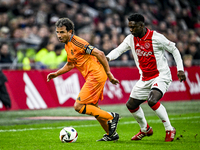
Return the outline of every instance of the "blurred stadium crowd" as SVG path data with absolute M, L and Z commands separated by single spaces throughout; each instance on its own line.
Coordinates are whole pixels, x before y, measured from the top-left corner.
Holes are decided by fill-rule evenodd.
M 67 59 L 64 49 L 64 45 L 58 42 L 55 32 L 55 22 L 62 17 L 68 17 L 75 23 L 75 34 L 81 37 L 107 54 L 113 49 L 119 45 L 128 34 L 130 34 L 127 24 L 128 22 L 127 17 L 131 14 L 136 12 L 141 13 L 145 16 L 146 26 L 163 34 L 170 40 L 176 43 L 184 62 L 185 67 L 189 67 L 193 65 L 200 65 L 200 1 L 194 0 L 110 0 L 0 0 L 0 67 L 6 69 L 22 69 L 26 70 L 35 69 L 42 69 L 46 68 L 51 69 L 56 69 L 63 66 Z M 126 65 L 135 65 L 131 54 L 129 51 L 118 58 L 118 63 L 110 64 L 119 66 Z M 166 52 L 166 56 L 170 65 L 174 65 L 174 61 L 169 53 Z

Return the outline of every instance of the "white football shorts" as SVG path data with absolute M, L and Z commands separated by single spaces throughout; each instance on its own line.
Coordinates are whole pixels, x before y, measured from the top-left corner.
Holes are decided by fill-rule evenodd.
M 140 79 L 133 88 L 131 92 L 130 97 L 133 98 L 140 100 L 147 100 L 147 99 L 152 88 L 156 88 L 160 90 L 161 91 L 162 91 L 163 96 L 168 89 L 172 81 L 170 77 L 164 78 L 159 76 L 155 78 L 147 81 L 143 81 Z

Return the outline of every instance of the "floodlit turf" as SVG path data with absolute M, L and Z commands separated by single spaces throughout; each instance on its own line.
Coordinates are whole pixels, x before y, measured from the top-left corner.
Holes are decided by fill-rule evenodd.
M 69 121 L 71 120 L 66 121 L 26 120 L 22 120 L 21 117 L 46 116 L 86 116 L 77 114 L 72 108 L 63 108 L 42 110 L 22 111 L 14 111 L 0 112 L 0 150 L 57 150 L 61 149 L 78 150 L 104 150 L 108 149 L 117 150 L 155 150 L 200 150 L 200 101 L 184 102 L 166 102 L 162 104 L 167 108 L 172 125 L 176 128 L 177 132 L 174 142 L 164 142 L 165 134 L 163 125 L 153 111 L 149 108 L 147 104 L 142 105 L 147 120 L 150 126 L 152 126 L 154 133 L 151 137 L 146 137 L 139 141 L 130 141 L 131 137 L 139 131 L 139 127 L 135 120 L 131 116 L 131 115 L 126 109 L 124 105 L 106 106 L 100 107 L 105 110 L 115 111 L 119 113 L 121 116 L 117 131 L 120 137 L 119 141 L 115 142 L 97 142 L 95 141 L 103 137 L 104 132 L 97 121 Z M 78 140 L 74 143 L 62 143 L 59 139 L 59 131 L 66 126 L 72 126 L 78 131 Z

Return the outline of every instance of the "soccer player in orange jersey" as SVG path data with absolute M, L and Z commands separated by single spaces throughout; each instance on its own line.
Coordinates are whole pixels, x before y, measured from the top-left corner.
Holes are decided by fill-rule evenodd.
M 48 82 L 53 78 L 68 72 L 75 67 L 80 71 L 86 81 L 81 90 L 78 96 L 74 105 L 75 110 L 80 113 L 90 115 L 95 117 L 99 122 L 107 134 L 104 134 L 103 138 L 97 141 L 114 141 L 120 139 L 116 131 L 117 126 L 119 118 L 119 114 L 112 112 L 108 112 L 101 110 L 98 106 L 98 99 L 103 100 L 103 91 L 105 82 L 109 77 L 110 82 L 114 84 L 118 84 L 119 82 L 112 74 L 110 71 L 109 65 L 105 56 L 104 53 L 88 43 L 88 42 L 79 37 L 74 34 L 74 24 L 70 19 L 66 18 L 60 18 L 56 23 L 56 33 L 58 38 L 60 42 L 65 43 L 65 49 L 67 53 L 67 62 L 62 68 L 55 72 L 48 74 L 47 79 Z

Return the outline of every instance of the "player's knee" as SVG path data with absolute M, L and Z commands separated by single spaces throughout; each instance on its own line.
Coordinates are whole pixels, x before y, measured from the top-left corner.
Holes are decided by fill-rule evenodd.
M 80 111 L 82 107 L 82 105 L 80 105 L 80 104 L 75 102 L 74 105 L 74 107 L 75 111 L 80 112 Z
M 79 112 L 80 110 L 78 107 L 74 106 L 75 111 Z
M 139 105 L 140 104 L 135 103 L 133 99 L 131 98 L 130 97 L 126 104 L 126 106 L 129 110 L 133 110 L 137 108 Z
M 154 106 L 157 102 L 157 101 L 150 99 L 152 100 L 148 100 L 148 104 L 150 107 Z
M 126 103 L 126 107 L 129 109 L 131 109 L 131 105 L 129 101 L 127 102 Z
M 151 90 L 151 93 L 150 91 L 148 99 L 147 102 L 148 100 L 148 105 L 151 107 L 155 105 L 160 99 L 162 96 L 160 92 L 156 90 Z
M 148 105 L 151 107 L 155 105 L 158 101 L 160 99 L 155 98 L 157 97 L 151 96 L 150 96 L 147 101 L 148 101 Z

